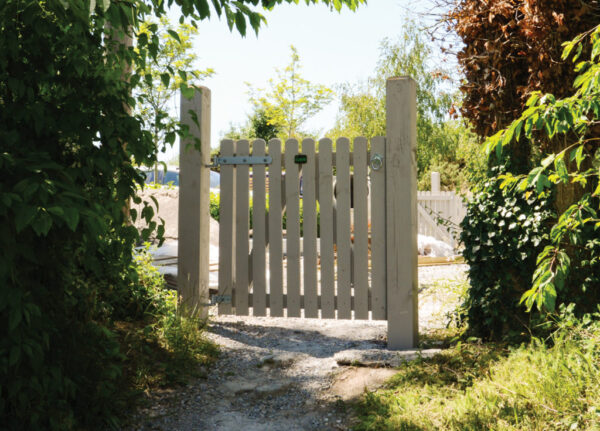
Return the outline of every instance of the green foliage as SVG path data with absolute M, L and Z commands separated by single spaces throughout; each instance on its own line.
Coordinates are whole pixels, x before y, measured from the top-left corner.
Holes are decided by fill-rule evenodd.
M 264 108 L 257 107 L 249 117 L 247 123 L 244 125 L 240 125 L 230 124 L 230 129 L 223 134 L 223 139 L 232 139 L 236 140 L 245 139 L 262 139 L 267 142 L 271 139 L 279 137 L 282 132 L 282 127 L 279 125 L 271 122 Z
M 113 324 L 123 351 L 128 353 L 124 365 L 124 391 L 151 389 L 160 386 L 184 382 L 188 376 L 199 376 L 198 368 L 202 365 L 206 365 L 213 361 L 218 352 L 215 345 L 208 341 L 203 334 L 205 322 L 195 317 L 183 316 L 177 311 L 177 295 L 175 291 L 167 290 L 164 278 L 152 263 L 152 259 L 147 247 L 135 254 L 135 269 L 137 280 L 131 287 L 137 308 L 130 314 L 122 316 Z
M 168 385 L 184 383 L 189 376 L 200 376 L 200 366 L 211 364 L 218 352 L 215 346 L 204 337 L 205 322 L 197 318 L 184 316 L 177 312 L 177 293 L 172 290 L 167 290 L 164 278 L 152 264 L 152 258 L 147 247 L 136 253 L 134 266 L 137 281 L 129 288 L 135 298 L 135 307 L 130 314 L 120 316 L 111 326 L 118 336 L 121 351 L 128 353 L 123 364 L 123 377 L 121 381 L 121 394 L 116 398 L 130 401 L 130 394 Z
M 259 109 L 249 118 L 249 126 L 252 133 L 249 137 L 263 139 L 268 142 L 270 139 L 277 138 L 281 134 L 282 130 L 281 126 L 271 121 L 265 109 Z
M 487 162 L 485 154 L 481 151 L 476 137 L 462 122 L 449 120 L 444 123 L 442 128 L 437 131 L 444 136 L 432 135 L 429 139 L 439 142 L 446 141 L 445 145 L 440 147 L 439 153 L 432 155 L 424 169 L 418 176 L 418 190 L 431 190 L 431 172 L 440 172 L 442 189 L 453 190 L 466 190 L 471 189 L 486 179 Z
M 162 229 L 153 219 L 154 209 L 146 203 L 140 214 L 125 209 L 144 179 L 133 163 L 151 165 L 156 161 L 152 131 L 145 129 L 142 117 L 129 114 L 141 97 L 136 89 L 145 78 L 145 64 L 157 60 L 160 43 L 159 28 L 150 24 L 143 33 L 140 24 L 152 15 L 158 19 L 166 14 L 170 2 L 151 0 L 133 0 L 129 2 L 74 0 L 43 2 L 32 0 L 3 0 L 0 4 L 0 170 L 2 177 L 0 185 L 0 311 L 2 334 L 0 338 L 0 424 L 9 429 L 85 429 L 114 427 L 119 404 L 115 400 L 120 377 L 122 356 L 110 326 L 111 318 L 125 314 L 129 306 L 137 311 L 138 304 L 128 296 L 136 279 L 131 252 L 140 235 L 127 219 L 141 217 L 149 223 L 142 236 L 147 238 L 154 229 L 161 237 Z M 265 19 L 255 10 L 258 5 L 269 9 L 288 0 L 232 1 L 185 0 L 178 2 L 183 16 L 193 26 L 213 13 L 224 16 L 228 25 L 245 35 L 247 24 L 256 31 Z M 338 11 L 344 4 L 353 10 L 362 0 L 323 0 Z M 182 83 L 179 90 L 190 98 L 194 88 Z M 175 133 L 185 137 L 189 131 L 179 126 Z M 135 49 L 126 42 L 131 38 L 138 40 Z
M 177 27 L 173 27 L 164 15 L 158 24 L 152 20 L 147 20 L 141 24 L 137 37 L 139 49 L 143 49 L 150 37 L 158 37 L 158 45 L 155 58 L 140 65 L 138 72 L 141 77 L 137 93 L 137 103 L 135 109 L 135 114 L 139 115 L 143 121 L 145 129 L 151 131 L 156 153 L 165 152 L 168 145 L 174 145 L 179 118 L 172 115 L 170 107 L 176 104 L 175 99 L 182 87 L 195 87 L 204 78 L 210 76 L 215 72 L 211 69 L 201 70 L 195 69 L 197 55 L 192 52 L 193 46 L 193 39 L 198 33 L 197 27 L 181 22 Z M 155 178 L 158 177 L 158 164 L 155 164 Z M 154 28 L 158 29 L 153 33 Z
M 541 136 L 549 139 L 567 142 L 561 151 L 546 155 L 538 166 L 534 167 L 527 175 L 515 176 L 511 174 L 504 175 L 502 187 L 514 189 L 526 194 L 536 193 L 543 197 L 553 189 L 563 190 L 581 187 L 558 217 L 550 232 L 550 244 L 539 254 L 531 288 L 523 293 L 521 300 L 530 311 L 534 306 L 540 311 L 553 312 L 561 300 L 570 301 L 576 298 L 581 312 L 598 301 L 600 294 L 600 278 L 596 275 L 599 256 L 597 236 L 600 223 L 597 211 L 600 206 L 600 188 L 598 180 L 598 169 L 600 165 L 600 153 L 597 134 L 597 122 L 600 116 L 600 26 L 564 44 L 563 59 L 567 59 L 574 50 L 575 71 L 579 73 L 574 82 L 575 95 L 559 100 L 551 94 L 543 95 L 535 91 L 526 102 L 527 108 L 517 120 L 487 140 L 485 145 L 489 154 L 495 153 L 498 159 L 502 157 L 504 147 L 520 140 L 522 136 L 531 142 Z M 587 41 L 591 47 L 589 60 L 578 61 L 583 52 L 588 50 Z
M 482 176 L 486 166 L 484 158 L 479 155 L 477 140 L 461 120 L 450 120 L 448 116 L 451 110 L 454 96 L 449 92 L 448 77 L 445 71 L 432 68 L 434 53 L 433 49 L 428 43 L 425 35 L 414 23 L 409 22 L 402 28 L 401 33 L 396 41 L 385 39 L 380 46 L 380 57 L 374 76 L 365 83 L 356 85 L 345 84 L 340 87 L 340 110 L 334 127 L 328 134 L 334 138 L 343 136 L 351 138 L 362 136 L 368 137 L 385 136 L 385 113 L 386 79 L 395 76 L 411 76 L 417 83 L 417 163 L 419 187 L 422 189 L 428 185 L 431 170 L 441 169 L 443 185 L 452 189 L 466 189 Z
M 220 194 L 214 193 L 215 192 L 210 192 L 210 203 L 209 208 L 211 217 L 217 221 L 219 221 L 219 217 L 220 213 L 219 211 L 220 201 Z
M 469 267 L 470 288 L 464 306 L 466 316 L 471 334 L 486 339 L 499 339 L 507 336 L 513 338 L 521 336 L 531 325 L 531 318 L 519 304 L 519 298 L 529 283 L 536 264 L 536 256 L 548 243 L 549 224 L 553 216 L 550 199 L 540 198 L 533 194 L 526 199 L 522 194 L 510 189 L 500 189 L 498 175 L 504 171 L 498 167 L 493 170 L 496 175 L 486 181 L 469 202 L 466 216 L 461 224 L 461 240 L 464 245 L 463 255 Z
M 433 358 L 405 364 L 391 380 L 387 389 L 367 394 L 358 407 L 361 422 L 354 428 L 358 430 L 415 430 L 419 429 L 462 430 L 489 430 L 596 429 L 600 420 L 600 394 L 596 389 L 600 383 L 600 326 L 597 321 L 588 323 L 578 322 L 557 332 L 547 344 L 536 340 L 509 353 L 492 345 L 458 344 Z
M 250 118 L 264 123 L 259 117 L 262 111 L 268 120 L 268 124 L 280 132 L 280 138 L 285 139 L 295 137 L 300 137 L 307 134 L 302 128 L 306 121 L 322 110 L 333 98 L 332 90 L 323 85 L 314 84 L 302 77 L 300 73 L 301 65 L 299 56 L 295 47 L 291 45 L 291 62 L 282 70 L 277 69 L 277 79 L 269 79 L 269 90 L 252 88 L 248 83 L 251 95 L 250 100 L 255 108 L 255 115 Z

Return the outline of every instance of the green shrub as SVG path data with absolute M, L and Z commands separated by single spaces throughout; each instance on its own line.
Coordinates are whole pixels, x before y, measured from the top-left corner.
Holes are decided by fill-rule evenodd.
M 548 235 L 553 215 L 550 198 L 540 199 L 535 193 L 526 199 L 521 192 L 499 188 L 500 180 L 495 176 L 486 181 L 468 204 L 467 214 L 461 224 L 462 232 L 460 238 L 464 245 L 463 255 L 469 267 L 470 288 L 464 306 L 470 333 L 485 339 L 499 339 L 506 336 L 513 337 L 528 331 L 531 327 L 531 319 L 539 317 L 529 315 L 519 302 L 524 291 L 530 286 L 538 254 L 548 242 Z M 498 174 L 502 173 L 502 168 L 494 168 L 494 173 Z
M 464 305 L 463 312 L 468 321 L 469 330 L 472 335 L 486 339 L 514 338 L 543 329 L 538 324 L 551 322 L 546 312 L 534 311 L 528 314 L 521 300 L 524 292 L 531 288 L 538 257 L 548 244 L 552 225 L 557 220 L 553 211 L 552 194 L 539 196 L 534 191 L 527 193 L 508 187 L 501 189 L 502 180 L 495 176 L 486 181 L 468 204 L 467 214 L 462 223 L 461 241 L 464 245 L 463 255 L 469 267 L 470 288 Z M 581 226 L 569 236 L 572 244 L 568 247 L 572 269 L 565 274 L 565 288 L 557 292 L 555 305 L 574 303 L 574 314 L 579 317 L 586 313 L 593 312 L 600 301 L 600 239 L 594 226 L 590 223 Z M 503 167 L 492 168 L 494 173 L 502 175 Z

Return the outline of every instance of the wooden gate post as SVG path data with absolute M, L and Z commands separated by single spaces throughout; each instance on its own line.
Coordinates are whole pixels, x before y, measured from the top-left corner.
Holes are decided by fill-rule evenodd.
M 432 171 L 431 174 L 431 192 L 434 193 L 439 193 L 441 190 L 441 183 L 440 174 L 441 173 Z
M 209 88 L 201 87 L 196 90 L 192 99 L 181 96 L 180 111 L 181 123 L 188 126 L 191 137 L 200 139 L 200 152 L 195 146 L 194 139 L 180 140 L 179 201 L 178 224 L 178 287 L 181 311 L 185 314 L 204 318 L 208 317 L 209 289 L 209 235 L 210 215 L 209 208 L 210 170 L 207 166 L 210 162 L 210 114 L 211 94 Z M 193 120 L 194 115 L 190 111 L 195 113 L 198 124 Z
M 386 170 L 386 245 L 388 348 L 396 350 L 416 347 L 418 340 L 418 276 L 417 267 L 418 259 L 417 236 L 417 185 L 416 142 L 416 83 L 411 77 L 395 77 L 387 80 L 386 91 L 386 152 L 385 156 Z

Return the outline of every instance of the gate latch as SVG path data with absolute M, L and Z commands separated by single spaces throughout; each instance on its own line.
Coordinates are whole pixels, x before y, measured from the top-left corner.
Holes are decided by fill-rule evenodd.
M 381 169 L 383 165 L 383 161 L 384 159 L 382 155 L 378 153 L 373 153 L 370 159 L 370 165 L 373 170 L 377 171 Z
M 231 295 L 212 295 L 210 298 L 210 305 L 216 305 L 222 303 L 231 303 Z
M 272 162 L 272 156 L 227 156 L 225 157 L 217 157 L 213 158 L 213 164 L 209 167 L 216 167 L 222 165 L 270 165 Z

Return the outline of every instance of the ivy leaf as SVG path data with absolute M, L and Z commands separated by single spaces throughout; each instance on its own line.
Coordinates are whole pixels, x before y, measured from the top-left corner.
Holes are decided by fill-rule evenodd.
M 9 364 L 7 364 L 11 367 L 15 365 L 19 360 L 21 355 L 21 350 L 20 345 L 13 345 L 11 348 L 9 358 Z
M 22 319 L 21 307 L 14 307 L 16 308 L 11 308 L 9 314 L 9 325 L 8 329 L 10 333 L 11 332 L 15 330 L 21 321 Z

